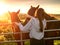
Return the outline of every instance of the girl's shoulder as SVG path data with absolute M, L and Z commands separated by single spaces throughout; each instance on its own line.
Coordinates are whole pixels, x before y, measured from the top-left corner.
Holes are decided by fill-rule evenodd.
M 38 18 L 32 17 L 31 20 L 36 20 Z

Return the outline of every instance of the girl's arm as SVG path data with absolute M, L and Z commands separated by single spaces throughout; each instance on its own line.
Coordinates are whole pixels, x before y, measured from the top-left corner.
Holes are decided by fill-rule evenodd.
M 32 25 L 32 21 L 33 23 L 32 17 L 29 22 L 24 26 L 20 23 L 15 22 L 15 24 L 17 24 L 22 31 L 29 31 L 29 30 Z

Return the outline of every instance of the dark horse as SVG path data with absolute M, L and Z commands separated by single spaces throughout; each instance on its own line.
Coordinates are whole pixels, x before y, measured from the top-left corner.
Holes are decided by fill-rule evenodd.
M 9 12 L 9 13 L 11 17 L 12 27 L 13 25 L 12 30 L 13 28 L 13 33 L 15 33 L 20 32 L 20 31 L 19 27 L 15 24 L 13 23 L 16 22 L 20 22 L 18 15 L 20 11 L 19 9 L 17 12 Z M 20 34 L 13 34 L 13 35 L 15 39 L 16 40 L 20 40 L 21 36 L 20 38 Z M 19 45 L 21 45 L 21 43 L 19 42 L 16 43 Z
M 59 25 L 56 23 L 60 23 L 58 22 L 53 22 L 55 23 L 51 22 L 47 22 L 47 28 L 45 29 L 49 29 L 58 28 L 60 27 L 56 27 Z M 36 7 L 30 6 L 32 7 L 28 10 L 28 14 L 32 16 L 35 15 L 36 10 L 38 10 L 39 9 L 39 5 Z M 45 19 L 48 20 L 56 20 L 56 18 L 51 16 L 45 12 L 43 8 L 40 9 L 44 11 L 40 12 L 42 13 L 38 13 L 43 15 L 44 14 L 45 15 Z M 51 24 L 51 25 L 50 26 L 50 24 Z M 56 25 L 56 26 L 55 27 L 55 25 Z
M 30 6 L 32 7 L 28 10 L 28 14 L 32 16 L 35 15 L 35 11 L 39 8 L 39 5 L 36 7 Z M 44 13 L 45 15 L 45 19 L 48 20 L 52 20 L 56 18 L 52 17 L 46 13 Z M 43 9 L 43 8 L 42 7 L 42 9 Z
M 59 26 L 60 22 L 60 21 L 56 21 L 58 22 L 47 22 L 47 28 L 45 29 L 58 29 L 59 28 L 60 30 L 60 24 Z M 55 37 L 60 36 L 60 34 L 59 36 L 60 32 L 58 31 L 52 31 L 48 32 L 45 32 L 44 38 L 45 37 Z M 31 6 L 31 7 L 28 12 L 29 15 L 33 16 L 35 13 L 35 11 L 39 9 L 39 5 L 36 7 Z M 56 18 L 54 17 L 52 17 L 48 14 L 44 12 L 45 18 L 47 20 L 56 20 Z M 46 40 L 45 43 L 45 45 L 53 45 L 53 40 Z M 44 13 L 42 12 L 38 14 Z M 41 9 L 45 10 L 42 8 L 41 8 Z M 47 42 L 48 42 L 48 43 L 47 44 Z

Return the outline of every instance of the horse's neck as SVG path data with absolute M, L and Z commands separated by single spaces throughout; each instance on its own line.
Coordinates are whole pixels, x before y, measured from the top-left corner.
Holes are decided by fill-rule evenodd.
M 24 23 L 21 24 L 24 26 L 30 21 L 30 18 L 27 18 Z
M 14 22 L 20 22 L 19 17 L 15 16 L 16 15 L 11 15 L 11 21 Z

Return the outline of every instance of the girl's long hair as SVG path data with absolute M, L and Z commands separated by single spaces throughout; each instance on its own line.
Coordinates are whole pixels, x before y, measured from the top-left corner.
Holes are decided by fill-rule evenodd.
M 37 11 L 36 15 L 39 20 L 40 24 L 40 32 L 43 32 L 43 24 L 42 20 L 44 19 L 44 9 L 43 8 L 39 8 Z

